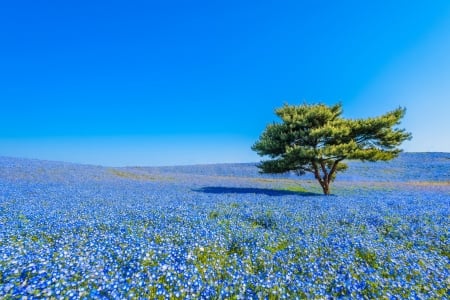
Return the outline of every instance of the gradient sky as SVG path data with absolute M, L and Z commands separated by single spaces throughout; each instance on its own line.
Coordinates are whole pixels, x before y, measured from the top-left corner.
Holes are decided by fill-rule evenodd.
M 0 155 L 117 166 L 128 165 L 168 165 L 225 162 L 247 162 L 260 160 L 250 148 L 268 123 L 276 120 L 273 111 L 284 103 L 296 104 L 322 102 L 330 105 L 342 100 L 345 117 L 376 116 L 400 106 L 408 108 L 402 126 L 413 133 L 413 140 L 404 144 L 405 151 L 450 151 L 450 0 L 418 1 L 216 1 L 25 1 L 1 1 L 0 11 Z

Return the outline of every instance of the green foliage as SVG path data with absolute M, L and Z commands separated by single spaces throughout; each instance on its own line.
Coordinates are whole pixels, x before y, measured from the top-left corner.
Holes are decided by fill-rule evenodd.
M 227 253 L 228 255 L 232 255 L 235 254 L 239 256 L 243 256 L 244 254 L 246 249 L 245 244 L 246 241 L 241 237 L 235 236 L 233 236 L 230 240 L 228 244 Z
M 273 216 L 272 212 L 270 211 L 269 211 L 262 214 L 258 214 L 250 218 L 250 220 L 249 220 L 254 228 L 260 227 L 266 229 L 275 229 L 277 228 L 277 224 L 276 220 Z
M 356 257 L 373 268 L 378 268 L 379 265 L 378 262 L 376 253 L 370 250 L 361 248 L 356 248 L 355 251 L 355 257 Z
M 400 122 L 405 113 L 405 108 L 399 108 L 378 117 L 363 119 L 348 119 L 342 118 L 342 104 L 337 104 L 331 107 L 323 104 L 291 106 L 287 104 L 276 110 L 276 114 L 283 122 L 268 125 L 258 141 L 253 145 L 252 149 L 262 156 L 269 156 L 271 159 L 260 162 L 259 167 L 263 173 L 282 173 L 293 171 L 302 176 L 307 172 L 313 173 L 315 177 L 319 182 L 325 194 L 330 194 L 330 184 L 335 178 L 337 173 L 344 171 L 347 167 L 343 160 L 354 159 L 366 161 L 385 161 L 395 158 L 402 151 L 398 147 L 404 141 L 411 138 L 411 134 L 402 129 L 395 128 Z
M 279 241 L 274 245 L 271 245 L 265 248 L 268 250 L 273 254 L 274 254 L 279 251 L 282 251 L 288 248 L 290 244 L 289 240 L 283 239 Z
M 219 212 L 217 211 L 212 211 L 208 214 L 208 218 L 211 219 L 217 219 L 219 216 Z

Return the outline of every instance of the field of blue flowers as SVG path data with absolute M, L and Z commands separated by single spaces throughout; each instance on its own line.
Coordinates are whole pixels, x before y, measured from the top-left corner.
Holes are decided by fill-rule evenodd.
M 28 298 L 160 299 L 276 299 L 331 298 L 442 299 L 450 297 L 450 153 L 406 154 L 393 161 L 385 163 L 350 162 L 349 171 L 338 176 L 330 196 L 321 196 L 319 185 L 308 177 L 259 175 L 255 164 L 233 164 L 150 168 L 138 167 L 114 168 L 12 158 L 0 158 L 0 299 Z

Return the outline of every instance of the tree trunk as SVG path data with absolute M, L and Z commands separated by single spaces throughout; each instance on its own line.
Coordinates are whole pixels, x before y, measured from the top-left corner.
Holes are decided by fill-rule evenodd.
M 325 180 L 324 182 L 321 182 L 321 184 L 323 191 L 325 195 L 330 195 L 330 187 L 329 182 L 328 184 Z
M 330 174 L 328 174 L 323 163 L 321 163 L 321 166 L 324 173 L 324 177 L 322 178 L 320 175 L 319 168 L 316 162 L 314 161 L 312 161 L 313 172 L 316 179 L 317 179 L 321 186 L 325 195 L 330 195 L 330 184 L 329 186 L 330 180 Z

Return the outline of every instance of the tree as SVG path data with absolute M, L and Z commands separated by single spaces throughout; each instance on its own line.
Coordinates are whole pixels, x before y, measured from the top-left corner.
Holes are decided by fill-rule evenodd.
M 334 181 L 336 174 L 345 170 L 347 166 L 344 160 L 380 161 L 387 161 L 397 157 L 401 150 L 397 148 L 402 142 L 412 138 L 411 134 L 402 129 L 396 128 L 405 113 L 406 109 L 400 107 L 379 117 L 363 119 L 346 119 L 342 117 L 342 107 L 340 103 L 333 106 L 329 106 L 322 104 L 316 104 L 312 105 L 306 104 L 295 106 L 286 104 L 282 107 L 275 110 L 276 115 L 281 118 L 282 123 L 269 124 L 258 140 L 251 148 L 261 156 L 268 156 L 272 159 L 263 161 L 258 165 L 261 173 L 282 173 L 293 171 L 299 176 L 309 172 L 317 179 L 326 195 L 330 195 L 330 185 Z

